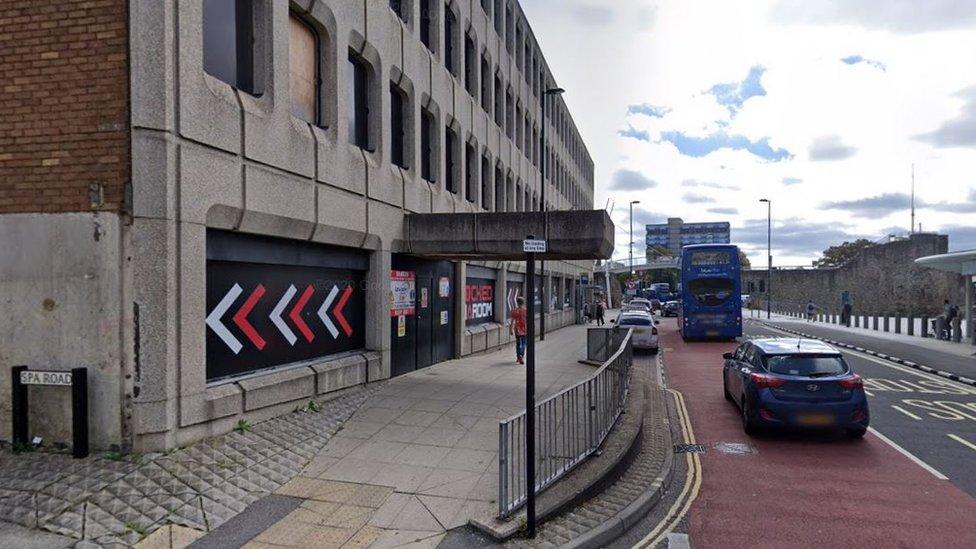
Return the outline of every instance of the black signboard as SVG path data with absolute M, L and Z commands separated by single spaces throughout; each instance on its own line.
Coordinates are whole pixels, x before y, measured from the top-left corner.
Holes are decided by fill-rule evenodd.
M 465 293 L 465 325 L 470 326 L 494 321 L 494 291 L 495 281 L 489 279 L 468 277 L 466 282 Z
M 365 271 L 312 266 L 282 265 L 209 259 L 207 263 L 206 356 L 207 379 L 212 380 L 241 374 L 270 367 L 363 348 L 365 327 Z

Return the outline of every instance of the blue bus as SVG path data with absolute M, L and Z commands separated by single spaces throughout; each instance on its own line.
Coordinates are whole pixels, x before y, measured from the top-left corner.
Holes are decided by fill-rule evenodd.
M 683 339 L 733 339 L 742 336 L 740 263 L 738 246 L 727 244 L 702 244 L 683 247 L 680 265 L 679 317 L 678 323 Z

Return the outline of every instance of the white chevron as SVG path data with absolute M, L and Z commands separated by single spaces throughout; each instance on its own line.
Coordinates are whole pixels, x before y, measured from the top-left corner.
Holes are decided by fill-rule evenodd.
M 236 283 L 232 287 L 206 318 L 206 323 L 235 354 L 238 354 L 242 348 L 242 344 L 226 327 L 220 320 L 244 290 Z
M 334 286 L 325 300 L 318 310 L 317 313 L 334 339 L 337 339 L 339 332 L 334 324 L 327 314 L 327 310 L 330 306 L 339 292 L 337 286 Z
M 297 340 L 297 338 L 291 329 L 284 321 L 281 316 L 282 313 L 297 291 L 294 285 L 290 286 L 271 312 L 269 317 L 273 323 L 292 346 Z

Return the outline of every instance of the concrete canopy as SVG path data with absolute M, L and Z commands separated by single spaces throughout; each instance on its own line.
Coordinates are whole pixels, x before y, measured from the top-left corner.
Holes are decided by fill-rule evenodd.
M 976 250 L 971 250 L 928 256 L 919 258 L 915 260 L 916 264 L 922 266 L 938 270 L 956 273 L 963 275 L 976 275 Z
M 453 259 L 525 260 L 522 241 L 531 235 L 536 239 L 547 239 L 547 254 L 537 254 L 537 259 L 605 259 L 610 257 L 613 249 L 613 222 L 604 210 L 569 211 L 492 213 L 410 214 L 405 217 L 403 252 L 422 256 Z

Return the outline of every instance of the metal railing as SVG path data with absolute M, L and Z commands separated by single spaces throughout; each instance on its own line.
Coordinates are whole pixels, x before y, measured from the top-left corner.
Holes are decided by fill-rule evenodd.
M 535 409 L 536 424 L 535 433 L 536 458 L 535 462 L 536 494 L 541 492 L 580 463 L 598 448 L 609 433 L 624 408 L 629 390 L 632 359 L 631 331 L 594 329 L 603 332 L 617 332 L 619 341 L 616 351 L 589 377 L 537 403 Z M 526 413 L 525 411 L 499 422 L 499 479 L 498 494 L 499 516 L 503 518 L 515 512 L 527 500 L 526 479 Z

